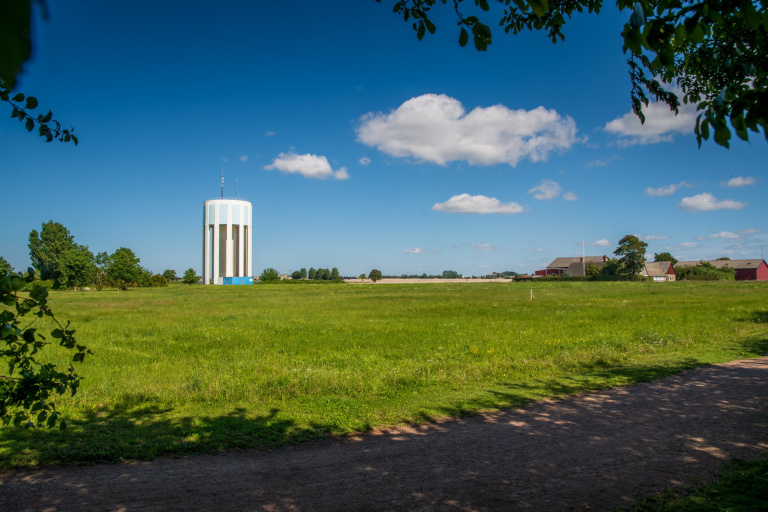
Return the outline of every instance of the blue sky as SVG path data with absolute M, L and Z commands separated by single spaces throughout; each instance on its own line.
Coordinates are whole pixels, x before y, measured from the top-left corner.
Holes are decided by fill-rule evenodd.
M 643 128 L 629 115 L 629 77 L 619 34 L 628 12 L 578 16 L 566 25 L 566 40 L 553 46 L 544 33 L 505 35 L 498 29 L 487 53 L 457 46 L 458 33 L 450 8 L 436 11 L 437 33 L 419 42 L 410 26 L 391 12 L 395 0 L 279 1 L 96 2 L 51 0 L 49 21 L 36 23 L 34 58 L 27 64 L 17 89 L 34 96 L 80 137 L 80 145 L 48 143 L 22 129 L 7 113 L 0 116 L 0 170 L 4 184 L 1 255 L 17 268 L 29 266 L 28 233 L 50 219 L 64 224 L 79 242 L 98 252 L 130 247 L 151 271 L 202 269 L 202 201 L 217 197 L 223 168 L 226 196 L 234 196 L 237 179 L 240 197 L 253 203 L 255 271 L 271 266 L 284 273 L 304 267 L 338 267 L 342 275 L 357 275 L 377 267 L 385 274 L 432 274 L 451 269 L 470 276 L 505 270 L 533 272 L 559 256 L 581 255 L 583 239 L 588 254 L 611 254 L 621 236 L 634 233 L 648 242 L 648 253 L 668 251 L 680 259 L 759 258 L 768 240 L 766 193 L 768 146 L 760 134 L 749 143 L 736 140 L 729 151 L 709 142 L 697 148 L 690 108 L 674 118 L 653 107 Z

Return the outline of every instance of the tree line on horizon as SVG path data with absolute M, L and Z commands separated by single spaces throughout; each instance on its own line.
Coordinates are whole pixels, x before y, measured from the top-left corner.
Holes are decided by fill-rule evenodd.
M 55 278 L 65 287 L 75 289 L 93 285 L 99 290 L 106 286 L 122 289 L 133 287 L 167 286 L 169 281 L 179 280 L 174 270 L 166 270 L 160 275 L 140 265 L 140 259 L 130 248 L 120 247 L 112 253 L 100 252 L 94 255 L 87 245 L 76 243 L 74 237 L 65 226 L 52 220 L 42 224 L 40 231 L 32 230 L 29 235 L 29 244 L 31 266 L 36 272 L 34 284 L 52 288 Z M 198 283 L 199 278 L 191 267 L 186 271 L 181 279 L 186 284 Z M 14 268 L 0 255 L 0 275 L 14 274 Z M 24 276 L 30 272 L 17 272 Z M 33 284 L 29 284 L 27 288 L 31 289 Z

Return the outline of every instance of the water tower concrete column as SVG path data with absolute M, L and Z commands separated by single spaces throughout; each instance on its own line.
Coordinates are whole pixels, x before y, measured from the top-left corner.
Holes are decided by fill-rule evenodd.
M 238 199 L 215 199 L 204 202 L 203 267 L 203 284 L 223 284 L 225 278 L 252 276 L 252 207 L 250 202 Z

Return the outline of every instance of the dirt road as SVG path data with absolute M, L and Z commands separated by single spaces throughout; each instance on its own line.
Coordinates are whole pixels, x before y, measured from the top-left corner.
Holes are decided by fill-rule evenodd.
M 378 432 L 355 438 L 332 439 L 271 451 L 235 452 L 116 465 L 48 468 L 0 472 L 0 512 L 31 511 L 217 511 L 240 510 L 279 511 L 486 511 L 529 510 L 533 511 L 610 510 L 632 504 L 637 497 L 712 476 L 721 463 L 732 458 L 751 458 L 768 452 L 768 357 L 697 369 L 659 381 L 553 401 L 540 402 L 518 409 L 460 420 L 447 420 L 421 427 Z

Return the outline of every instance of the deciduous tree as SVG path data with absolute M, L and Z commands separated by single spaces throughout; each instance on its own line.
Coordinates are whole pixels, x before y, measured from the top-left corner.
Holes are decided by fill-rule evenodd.
M 599 265 L 598 265 L 594 262 L 588 262 L 585 267 L 585 275 L 590 277 L 594 276 L 599 275 L 601 270 Z
M 87 284 L 96 276 L 98 269 L 95 264 L 93 255 L 87 246 L 75 244 L 69 249 L 64 252 L 60 259 L 60 268 L 65 277 L 67 285 L 76 289 L 79 285 L 81 289 Z
M 633 235 L 625 235 L 619 242 L 614 254 L 619 257 L 619 261 L 622 265 L 624 273 L 631 276 L 635 275 L 642 271 L 645 261 L 645 252 L 648 244 Z
M 368 278 L 375 282 L 382 279 L 382 274 L 380 270 L 376 269 L 372 269 L 369 273 Z
M 142 275 L 143 269 L 139 266 L 140 260 L 129 248 L 121 247 L 114 252 L 110 257 L 107 273 L 108 278 L 118 282 L 120 289 L 125 289 L 126 283 L 134 283 L 138 282 Z
M 50 279 L 56 271 L 60 271 L 60 260 L 64 252 L 75 247 L 74 236 L 70 234 L 69 230 L 60 223 L 50 220 L 46 223 L 43 223 L 39 234 L 35 229 L 30 232 L 28 246 L 30 250 L 30 256 L 33 266 L 40 274 L 41 279 Z
M 621 275 L 623 268 L 622 264 L 617 258 L 612 258 L 604 263 L 600 271 L 600 275 L 611 276 Z
M 94 263 L 97 270 L 94 276 L 94 281 L 96 285 L 98 290 L 102 290 L 104 283 L 106 279 L 106 275 L 109 265 L 110 259 L 109 255 L 105 252 L 98 252 L 94 259 Z
M 671 261 L 673 266 L 679 261 L 670 254 L 672 253 L 666 252 L 661 252 L 663 253 L 658 253 L 654 254 L 654 259 L 656 262 L 663 261 Z
M 189 285 L 196 284 L 199 279 L 195 272 L 194 268 L 188 268 L 185 272 L 183 276 L 183 283 Z
M 162 275 L 166 280 L 167 282 L 170 281 L 176 281 L 178 278 L 175 270 L 171 270 L 169 269 L 164 271 Z
M 259 277 L 259 282 L 274 282 L 279 280 L 279 273 L 276 269 L 269 267 L 271 268 L 265 268 Z
M 4 258 L 0 256 L 0 276 L 7 274 L 11 274 L 13 273 L 13 269 L 11 265 Z

